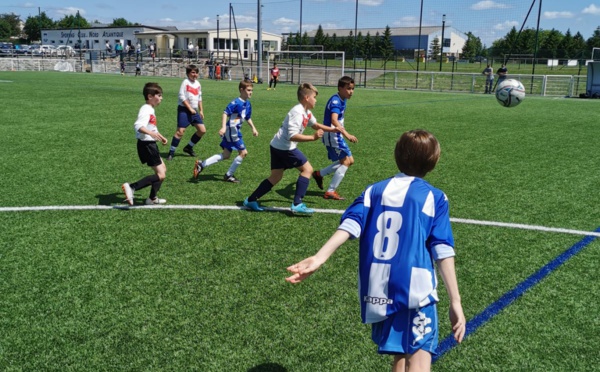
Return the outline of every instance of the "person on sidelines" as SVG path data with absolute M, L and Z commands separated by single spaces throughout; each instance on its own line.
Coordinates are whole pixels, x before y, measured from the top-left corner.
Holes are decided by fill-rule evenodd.
M 422 130 L 414 130 L 403 133 L 395 146 L 395 160 L 400 172 L 395 176 L 371 185 L 343 213 L 339 227 L 315 255 L 286 268 L 292 274 L 285 280 L 294 284 L 303 281 L 321 267 L 336 250 L 349 239 L 359 238 L 359 294 L 362 323 L 372 324 L 371 338 L 378 346 L 379 354 L 390 354 L 394 356 L 392 371 L 430 370 L 432 357 L 436 352 L 438 341 L 437 284 L 435 265 L 439 270 L 449 298 L 449 314 L 454 338 L 458 343 L 462 342 L 466 329 L 466 322 L 462 307 L 454 264 L 454 241 L 450 223 L 448 199 L 442 191 L 430 185 L 422 178 L 433 169 L 439 159 L 440 147 L 436 138 L 429 132 Z
M 230 167 L 224 176 L 224 181 L 235 183 L 239 183 L 239 180 L 233 175 L 248 153 L 242 137 L 241 127 L 245 120 L 252 129 L 253 136 L 258 136 L 258 132 L 251 118 L 252 110 L 250 101 L 253 91 L 253 83 L 246 81 L 241 81 L 238 88 L 240 96 L 228 104 L 222 115 L 222 126 L 218 133 L 222 138 L 220 145 L 223 150 L 221 154 L 214 155 L 203 161 L 199 159 L 196 162 L 193 175 L 195 179 L 206 168 L 216 163 L 230 158 L 231 154 L 234 150 L 238 151 L 238 155 L 233 161 Z
M 135 204 L 133 199 L 135 190 L 140 190 L 151 185 L 150 195 L 144 204 L 148 205 L 166 204 L 166 200 L 158 198 L 157 195 L 166 176 L 166 167 L 160 155 L 156 141 L 160 141 L 165 146 L 168 141 L 164 136 L 160 134 L 157 128 L 157 120 L 155 114 L 155 108 L 162 102 L 162 88 L 156 83 L 145 83 L 143 90 L 143 94 L 146 102 L 140 109 L 134 125 L 137 141 L 137 150 L 139 158 L 142 164 L 146 164 L 153 169 L 154 174 L 143 178 L 133 183 L 126 183 L 122 184 L 122 189 L 125 194 L 127 203 L 131 205 Z
M 314 108 L 318 91 L 311 83 L 303 83 L 298 87 L 297 94 L 298 103 L 288 113 L 278 131 L 270 142 L 271 172 L 270 176 L 262 181 L 256 190 L 242 202 L 244 206 L 254 211 L 263 211 L 257 200 L 269 192 L 281 180 L 286 169 L 296 168 L 300 173 L 296 183 L 296 188 L 291 211 L 298 214 L 311 215 L 315 211 L 306 206 L 302 200 L 307 191 L 313 169 L 307 158 L 297 147 L 298 142 L 304 142 L 315 141 L 322 137 L 325 131 L 330 132 L 337 131 L 337 128 L 320 125 L 310 110 Z M 317 131 L 312 135 L 302 134 L 308 125 Z
M 347 101 L 352 97 L 355 87 L 355 82 L 350 76 L 344 76 L 338 80 L 338 93 L 334 94 L 329 100 L 325 108 L 324 119 L 324 124 L 328 126 L 337 128 L 339 131 L 332 133 L 325 133 L 322 139 L 327 151 L 328 157 L 333 163 L 325 168 L 315 171 L 312 175 L 320 189 L 323 190 L 323 177 L 329 174 L 333 173 L 333 177 L 329 186 L 323 197 L 326 199 L 337 200 L 345 200 L 336 191 L 349 167 L 354 164 L 354 159 L 344 137 L 353 143 L 358 143 L 358 138 L 346 131 L 344 123 L 344 117 Z
M 277 83 L 279 79 L 280 71 L 276 63 L 275 62 L 273 66 L 270 70 L 270 76 L 269 87 L 266 89 L 270 91 L 272 86 L 273 88 L 271 89 L 275 90 Z
M 177 129 L 172 139 L 167 160 L 172 160 L 176 150 L 184 134 L 187 127 L 191 125 L 195 127 L 196 131 L 192 136 L 189 142 L 183 149 L 184 152 L 191 156 L 195 157 L 196 155 L 193 148 L 200 140 L 206 132 L 203 109 L 201 85 L 198 80 L 199 72 L 199 68 L 195 65 L 191 64 L 186 67 L 186 73 L 187 77 L 181 84 L 178 96 L 177 121 Z
M 496 73 L 498 76 L 497 83 L 496 81 L 496 86 L 506 79 L 508 71 L 506 66 L 504 65 L 506 64 L 502 64 L 500 68 L 498 69 Z
M 482 73 L 485 77 L 486 78 L 485 85 L 485 93 L 483 94 L 491 94 L 493 90 L 494 80 L 494 73 L 492 68 L 489 63 L 485 69 L 484 69 Z

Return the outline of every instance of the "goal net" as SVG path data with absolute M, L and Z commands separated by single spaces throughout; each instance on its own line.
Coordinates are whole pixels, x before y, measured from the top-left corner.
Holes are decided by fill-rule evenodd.
M 302 82 L 309 82 L 315 85 L 336 85 L 339 78 L 349 73 L 345 69 L 345 52 L 341 51 L 325 51 L 309 48 L 309 50 L 268 51 L 265 63 L 267 68 L 262 71 L 262 78 L 265 83 L 268 83 L 270 78 L 270 70 L 276 62 L 280 71 L 279 82 L 298 84 Z

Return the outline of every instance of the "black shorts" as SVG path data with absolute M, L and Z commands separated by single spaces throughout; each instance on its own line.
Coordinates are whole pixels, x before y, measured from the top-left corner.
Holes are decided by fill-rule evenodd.
M 162 164 L 162 159 L 159 152 L 158 147 L 156 142 L 152 141 L 146 141 L 138 140 L 137 145 L 137 149 L 139 158 L 142 164 L 146 164 L 151 167 L 154 167 Z
M 288 169 L 295 168 L 299 167 L 303 165 L 308 161 L 304 154 L 297 148 L 292 150 L 279 150 L 270 145 L 271 165 L 271 169 Z

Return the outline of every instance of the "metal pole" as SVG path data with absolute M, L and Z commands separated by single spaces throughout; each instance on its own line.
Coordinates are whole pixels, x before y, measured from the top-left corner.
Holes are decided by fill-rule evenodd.
M 442 31 L 440 47 L 440 66 L 439 71 L 442 71 L 443 51 L 444 42 L 444 38 L 445 24 L 446 16 L 447 15 L 443 14 L 442 21 Z
M 418 37 L 417 58 L 417 72 L 416 76 L 415 87 L 418 88 L 419 69 L 420 59 L 421 38 L 422 26 L 423 3 L 423 0 L 421 0 L 420 9 L 419 33 Z
M 217 54 L 216 59 L 218 60 L 219 57 L 220 47 L 219 24 L 220 19 L 218 13 L 216 17 L 217 19 Z
M 257 59 L 257 78 L 259 79 L 261 78 L 262 62 L 262 53 L 263 49 L 262 42 L 262 22 L 261 17 L 262 19 L 261 10 L 262 6 L 261 4 L 261 0 L 257 0 L 257 13 L 258 17 L 257 26 L 257 50 L 258 54 Z
M 228 57 L 229 72 L 231 75 L 232 67 L 231 53 L 232 51 L 232 31 L 231 27 L 232 15 L 232 6 L 230 2 L 229 5 L 229 59 Z
M 358 7 L 358 0 L 356 0 L 355 7 L 355 23 L 354 38 L 354 42 L 353 61 L 353 69 L 356 70 L 356 62 L 357 42 L 357 27 Z
M 302 0 L 300 0 L 300 21 L 299 28 L 300 39 L 299 41 L 301 46 L 302 44 L 302 16 L 303 4 Z

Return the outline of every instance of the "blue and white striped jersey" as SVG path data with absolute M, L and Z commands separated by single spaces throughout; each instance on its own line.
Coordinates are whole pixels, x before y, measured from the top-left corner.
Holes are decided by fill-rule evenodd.
M 448 200 L 445 194 L 421 178 L 412 177 L 399 173 L 395 177 L 370 185 L 343 214 L 340 229 L 347 231 L 354 237 L 360 237 L 359 276 L 359 291 L 362 319 L 363 323 L 373 323 L 381 321 L 397 311 L 405 309 L 416 309 L 438 301 L 437 290 L 437 281 L 433 261 L 454 256 L 454 241 L 450 224 Z
M 249 100 L 244 101 L 239 97 L 229 103 L 224 112 L 228 117 L 224 139 L 229 142 L 235 142 L 242 139 L 241 127 L 244 121 L 251 119 L 252 110 L 251 105 Z
M 332 127 L 331 114 L 334 113 L 338 114 L 338 121 L 344 128 L 344 114 L 346 107 L 347 100 L 341 99 L 340 95 L 335 93 L 329 100 L 326 105 L 325 110 L 323 124 Z M 327 146 L 339 148 L 339 143 L 343 142 L 343 135 L 338 132 L 325 132 L 322 138 L 322 142 Z

